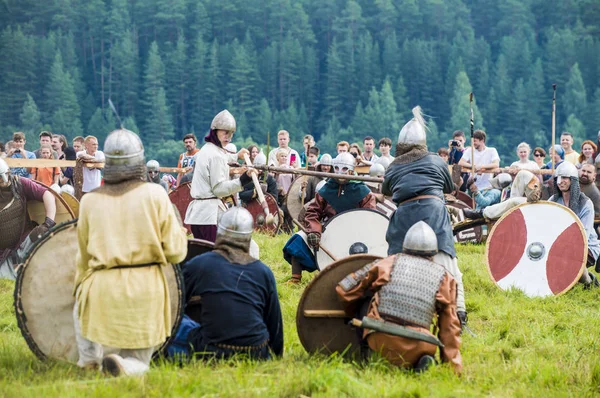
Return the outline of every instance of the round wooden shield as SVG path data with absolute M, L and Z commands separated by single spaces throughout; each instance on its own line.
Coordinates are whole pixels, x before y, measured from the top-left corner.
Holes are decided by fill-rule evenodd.
M 270 212 L 274 217 L 274 223 L 270 225 L 267 225 L 266 218 L 263 208 L 258 199 L 256 198 L 247 203 L 245 207 L 252 215 L 254 220 L 254 226 L 255 230 L 265 233 L 273 234 L 273 235 L 277 233 L 283 222 L 282 215 L 280 214 L 276 199 L 272 195 L 268 193 L 264 195 Z
M 354 245 L 364 244 L 367 248 L 367 253 L 378 256 L 387 256 L 388 244 L 385 237 L 389 223 L 388 217 L 378 211 L 370 209 L 352 209 L 336 215 L 330 219 L 324 226 L 324 230 L 321 237 L 321 246 L 325 247 L 335 258 L 330 257 L 324 250 L 317 250 L 317 260 L 319 268 L 323 270 L 336 260 L 349 256 L 350 249 Z
M 467 193 L 460 191 L 458 191 L 455 198 L 464 203 L 472 209 L 473 207 L 473 198 L 468 195 Z
M 66 192 L 61 192 L 61 194 L 60 194 L 63 199 L 67 204 L 72 211 L 74 215 L 75 218 L 78 218 L 79 212 L 79 201 L 72 195 Z
M 351 356 L 358 352 L 360 340 L 357 331 L 349 326 L 339 297 L 335 289 L 338 283 L 348 275 L 381 257 L 367 254 L 365 255 L 353 255 L 337 261 L 318 274 L 304 290 L 297 309 L 296 323 L 299 339 L 306 351 L 312 354 L 320 352 L 326 354 L 338 352 L 344 352 L 347 356 Z
M 197 256 L 206 252 L 212 251 L 214 247 L 214 243 L 209 241 L 193 238 L 195 239 L 188 239 L 188 251 L 185 259 L 182 264 L 184 264 L 188 261 Z
M 191 187 L 191 183 L 187 182 L 182 184 L 174 190 L 169 193 L 169 197 L 171 201 L 175 206 L 179 212 L 182 222 L 184 221 L 189 204 L 192 200 L 191 193 L 190 194 Z M 188 234 L 191 234 L 191 227 L 187 224 L 183 223 L 184 227 L 188 230 Z
M 579 279 L 585 268 L 588 250 L 585 229 L 576 215 L 568 208 L 552 202 L 540 202 L 532 204 L 525 203 L 510 210 L 497 221 L 491 231 L 486 244 L 486 255 L 488 270 L 493 281 L 502 289 L 518 288 L 531 297 L 541 297 L 561 294 L 569 290 Z
M 484 233 L 484 228 L 480 225 L 474 225 L 473 227 L 465 229 L 464 228 L 455 233 L 455 241 L 459 243 L 480 243 L 484 241 L 486 237 Z M 447 205 L 459 209 L 459 214 L 458 224 L 466 220 L 462 211 L 464 209 L 472 209 L 467 204 L 457 199 L 451 201 L 447 200 Z M 487 227 L 485 230 L 487 231 Z
M 296 220 L 298 220 L 299 215 L 303 207 L 301 193 L 302 189 L 301 185 L 305 178 L 301 176 L 293 181 L 289 189 L 285 199 L 285 204 L 291 217 Z M 305 204 L 309 201 L 305 200 Z M 308 180 L 308 178 L 305 179 Z
M 75 300 L 73 291 L 76 269 L 75 257 L 78 249 L 77 242 L 77 220 L 61 224 L 52 229 L 36 242 L 25 261 L 18 274 L 15 286 L 14 297 L 15 312 L 19 328 L 29 347 L 40 360 L 51 358 L 76 363 L 79 357 L 74 328 L 73 311 Z M 173 328 L 172 336 L 175 335 L 180 322 L 183 309 L 183 283 L 180 269 L 178 265 L 163 268 L 169 290 Z
M 62 196 L 46 185 L 40 182 L 31 180 L 34 182 L 48 189 L 55 198 L 56 206 L 56 215 L 54 221 L 58 224 L 76 219 L 77 217 L 74 212 Z M 30 219 L 40 225 L 45 222 L 46 214 L 45 208 L 43 202 L 35 201 L 27 201 L 27 208 Z

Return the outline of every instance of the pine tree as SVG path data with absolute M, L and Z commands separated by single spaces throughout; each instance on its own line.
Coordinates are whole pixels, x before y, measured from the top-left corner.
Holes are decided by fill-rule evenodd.
M 528 109 L 528 127 L 525 132 L 534 135 L 541 136 L 545 136 L 547 129 L 544 128 L 545 123 L 549 118 L 551 109 L 549 103 L 544 87 L 544 76 L 541 58 L 538 58 L 534 63 L 527 81 L 525 85 L 525 90 L 527 94 L 527 100 L 526 105 Z M 532 142 L 546 142 L 546 139 L 540 141 L 536 139 Z
M 41 120 L 41 116 L 37 106 L 31 95 L 27 94 L 27 99 L 23 105 L 21 114 L 19 118 L 21 123 L 21 130 L 25 133 L 26 137 L 26 141 L 33 143 L 37 142 L 39 131 L 40 133 L 42 125 Z
M 470 101 L 469 96 L 472 91 L 472 87 L 466 72 L 462 71 L 457 74 L 454 86 L 454 93 L 450 101 L 451 117 L 446 127 L 446 131 L 452 131 L 459 130 L 468 131 L 470 127 Z M 476 99 L 473 99 L 473 110 L 475 126 L 476 129 L 483 129 L 483 119 L 478 107 Z
M 583 124 L 574 114 L 570 114 L 567 119 L 563 127 L 562 131 L 569 132 L 573 135 L 574 142 L 582 142 L 587 138 L 585 128 Z
M 67 135 L 71 136 L 82 135 L 83 130 L 80 118 L 81 114 L 80 106 L 75 93 L 72 79 L 69 73 L 64 70 L 61 53 L 59 51 L 56 56 L 50 72 L 49 80 L 46 89 L 46 93 L 48 97 L 53 99 L 48 111 L 51 116 L 50 120 L 54 133 Z
M 329 50 L 327 57 L 327 83 L 325 97 L 326 114 L 331 117 L 336 117 L 341 115 L 343 105 L 342 94 L 345 88 L 344 85 L 344 70 L 345 66 L 340 58 L 339 47 L 336 40 L 334 40 Z
M 95 112 L 90 119 L 87 126 L 87 135 L 92 135 L 97 138 L 99 143 L 103 143 L 109 133 L 116 129 L 116 124 L 115 119 L 110 109 L 108 108 L 103 111 L 101 108 L 96 108 Z
M 397 39 L 396 32 L 392 31 L 390 35 L 385 38 L 384 43 L 382 59 L 382 69 L 383 75 L 392 78 L 398 75 L 399 71 L 399 66 L 401 61 L 400 56 L 400 50 Z
M 172 120 L 174 120 L 175 128 L 178 132 L 184 132 L 187 128 L 187 106 L 188 98 L 187 94 L 188 76 L 186 72 L 187 58 L 187 44 L 183 32 L 180 31 L 175 48 L 168 54 L 167 59 L 166 77 L 167 97 L 168 102 L 172 107 Z
M 207 81 L 206 75 L 207 53 L 207 45 L 203 38 L 203 34 L 199 33 L 196 38 L 188 65 L 187 75 L 189 76 L 189 79 L 187 92 L 189 96 L 189 121 L 188 125 L 190 129 L 197 131 L 208 124 L 211 120 L 208 120 L 209 114 L 207 110 L 210 101 L 207 97 L 206 89 Z
M 593 100 L 589 103 L 587 113 L 586 119 L 586 123 L 589 127 L 589 128 L 594 130 L 595 133 L 597 129 L 600 135 L 600 86 L 594 93 Z
M 138 105 L 140 78 L 140 67 L 138 49 L 134 41 L 133 32 L 127 31 L 123 36 L 122 40 L 110 51 L 113 58 L 113 69 L 112 82 L 114 86 L 113 90 L 118 93 L 112 100 L 121 112 L 125 115 L 135 116 Z
M 222 105 L 221 96 L 221 74 L 219 60 L 219 48 L 216 38 L 213 42 L 208 54 L 208 61 L 206 65 L 206 70 L 205 74 L 206 78 L 206 85 L 205 90 L 210 102 L 208 109 L 210 114 L 215 114 L 220 106 Z
M 158 141 L 175 137 L 170 110 L 167 104 L 166 94 L 164 88 L 165 70 L 158 49 L 157 42 L 152 42 L 146 65 L 144 82 L 145 86 L 143 99 L 143 103 L 146 108 L 146 119 L 143 134 L 150 144 Z
M 407 118 L 410 112 L 409 102 L 407 90 L 405 85 L 403 76 L 400 75 L 397 80 L 394 91 L 394 99 L 396 103 L 398 112 L 399 120 L 402 121 Z
M 273 115 L 270 108 L 268 101 L 263 97 L 260 102 L 257 110 L 255 114 L 254 120 L 252 124 L 252 136 L 255 141 L 261 143 L 266 143 L 267 139 L 267 132 L 274 131 L 273 124 Z
M 587 110 L 587 96 L 585 87 L 579 67 L 578 63 L 575 63 L 570 72 L 569 79 L 565 86 L 564 98 L 561 102 L 563 105 L 563 115 L 573 115 L 579 119 L 584 117 Z

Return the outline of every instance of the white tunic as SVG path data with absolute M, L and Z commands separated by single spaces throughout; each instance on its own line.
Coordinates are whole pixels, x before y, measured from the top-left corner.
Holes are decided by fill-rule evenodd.
M 237 160 L 237 155 L 228 153 L 223 149 L 211 143 L 205 143 L 201 149 L 195 156 L 195 166 L 191 186 L 191 195 L 195 200 L 191 201 L 186 212 L 185 223 L 191 225 L 217 225 L 218 216 L 220 212 L 227 210 L 220 199 L 232 195 L 242 190 L 242 186 L 239 179 L 230 179 L 228 162 L 233 162 Z

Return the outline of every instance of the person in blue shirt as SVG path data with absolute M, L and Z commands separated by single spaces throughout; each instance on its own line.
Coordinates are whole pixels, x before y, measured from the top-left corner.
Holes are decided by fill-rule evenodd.
M 244 208 L 234 207 L 223 214 L 218 223 L 216 240 L 214 250 L 195 257 L 186 263 L 183 268 L 186 302 L 200 302 L 199 319 L 184 318 L 183 327 L 187 329 L 183 334 L 180 327 L 177 338 L 187 333 L 187 345 L 194 356 L 204 358 L 228 358 L 237 354 L 243 354 L 255 359 L 268 359 L 273 356 L 282 357 L 284 348 L 282 315 L 274 275 L 267 265 L 249 255 L 249 251 L 254 222 L 250 213 Z
M 491 187 L 482 190 L 478 190 L 477 186 L 473 183 L 470 184 L 469 189 L 474 196 L 476 204 L 476 209 L 483 209 L 488 206 L 500 203 L 503 190 L 511 185 L 512 181 L 510 174 L 506 173 L 501 173 L 490 180 Z
M 35 153 L 25 150 L 24 148 L 26 141 L 24 133 L 20 132 L 15 132 L 13 135 L 13 144 L 11 150 L 7 152 L 7 157 L 14 158 L 32 159 L 36 159 Z M 31 173 L 30 175 L 31 168 L 20 167 L 16 168 L 11 168 L 11 175 L 18 176 L 26 178 L 31 178 Z

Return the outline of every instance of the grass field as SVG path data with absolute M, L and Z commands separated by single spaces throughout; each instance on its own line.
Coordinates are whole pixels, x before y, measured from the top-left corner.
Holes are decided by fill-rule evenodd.
M 338 357 L 311 357 L 303 349 L 296 334 L 295 317 L 296 309 L 303 287 L 278 285 L 284 318 L 285 336 L 285 353 L 283 359 L 269 362 L 233 361 L 218 363 L 195 362 L 183 367 L 168 363 L 155 364 L 146 376 L 139 378 L 110 378 L 81 370 L 74 366 L 56 362 L 40 362 L 29 350 L 16 323 L 12 302 L 14 283 L 0 280 L 0 396 L 36 397 L 57 396 L 115 397 L 119 396 L 193 396 L 244 397 L 255 396 L 278 397 L 318 396 L 395 397 L 446 396 L 533 396 L 537 397 L 574 396 L 600 396 L 600 325 L 599 306 L 600 290 L 587 291 L 578 286 L 561 297 L 531 300 L 518 291 L 502 292 L 492 283 L 486 271 L 482 246 L 462 246 L 458 248 L 460 266 L 464 275 L 466 300 L 471 328 L 477 336 L 463 335 L 464 374 L 459 378 L 454 376 L 449 367 L 439 366 L 420 376 L 397 369 L 380 360 L 364 365 L 344 361 Z M 263 261 L 273 269 L 278 282 L 285 281 L 291 271 L 283 259 L 280 253 L 287 236 L 275 237 L 257 236 Z M 305 276 L 304 286 L 310 278 Z

